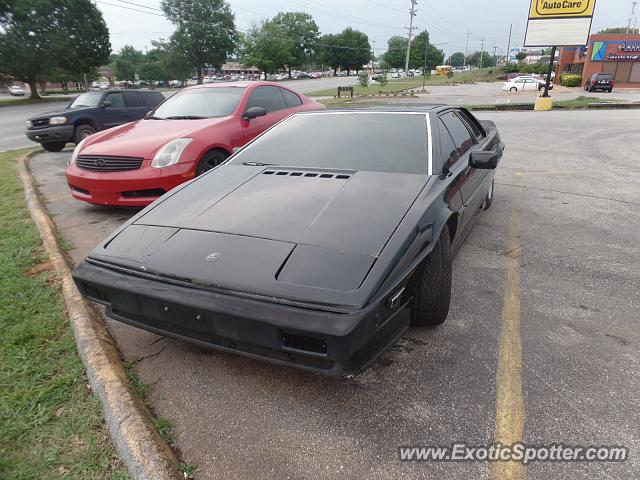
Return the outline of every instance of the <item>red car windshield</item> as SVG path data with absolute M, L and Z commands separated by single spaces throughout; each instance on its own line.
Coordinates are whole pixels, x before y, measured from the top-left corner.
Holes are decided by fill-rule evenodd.
M 185 119 L 216 118 L 228 116 L 234 111 L 240 100 L 244 92 L 244 88 L 240 87 L 220 87 L 218 88 L 197 88 L 182 91 L 169 98 L 155 110 L 151 118 L 158 119 Z

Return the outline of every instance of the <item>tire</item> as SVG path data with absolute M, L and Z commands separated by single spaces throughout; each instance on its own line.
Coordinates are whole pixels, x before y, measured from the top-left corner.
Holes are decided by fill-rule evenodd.
M 592 91 L 591 90 L 589 86 L 590 85 L 585 85 L 584 90 L 588 92 Z
M 448 226 L 445 225 L 433 250 L 421 265 L 415 275 L 413 288 L 414 296 L 410 314 L 410 321 L 413 326 L 435 326 L 444 323 L 448 315 L 451 293 L 451 280 L 452 264 L 450 238 Z
M 87 137 L 96 133 L 96 129 L 92 126 L 88 124 L 81 124 L 76 126 L 74 134 L 74 143 L 78 144 Z
M 495 181 L 493 178 L 491 184 L 483 205 L 483 210 L 487 210 L 491 207 L 494 194 L 494 187 Z
M 214 168 L 227 159 L 228 155 L 220 150 L 213 150 L 208 152 L 203 156 L 198 165 L 196 169 L 196 177 Z
M 608 93 L 612 93 L 612 89 L 608 89 Z
M 510 92 L 515 93 L 518 91 L 517 87 L 511 87 L 510 90 Z
M 59 152 L 63 150 L 65 146 L 65 142 L 48 142 L 50 143 L 45 143 L 41 144 L 42 148 L 47 151 L 50 152 Z

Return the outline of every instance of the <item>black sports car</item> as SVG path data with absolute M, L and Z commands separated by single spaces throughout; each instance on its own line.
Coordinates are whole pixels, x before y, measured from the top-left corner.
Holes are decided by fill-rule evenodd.
M 466 109 L 443 106 L 296 113 L 265 132 L 217 168 L 169 192 L 118 229 L 73 271 L 79 290 L 89 299 L 106 305 L 109 316 L 124 323 L 210 347 L 330 374 L 351 374 L 367 366 L 399 338 L 410 325 L 438 325 L 446 320 L 450 301 L 452 257 L 481 212 L 492 204 L 494 172 L 504 148 L 493 122 L 476 120 Z

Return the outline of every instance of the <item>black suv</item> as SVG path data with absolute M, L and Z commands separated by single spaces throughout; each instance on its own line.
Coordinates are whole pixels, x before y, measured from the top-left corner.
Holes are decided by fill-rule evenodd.
M 140 119 L 148 112 L 164 101 L 165 97 L 159 91 L 111 90 L 104 92 L 93 91 L 80 94 L 62 111 L 51 112 L 31 117 L 27 122 L 26 136 L 31 140 L 40 143 L 45 150 L 53 152 L 61 151 L 68 142 L 77 144 L 88 136 L 96 132 Z
M 591 75 L 584 87 L 585 90 L 589 92 L 599 90 L 608 91 L 609 93 L 612 91 L 614 84 L 613 75 L 608 73 L 600 73 Z

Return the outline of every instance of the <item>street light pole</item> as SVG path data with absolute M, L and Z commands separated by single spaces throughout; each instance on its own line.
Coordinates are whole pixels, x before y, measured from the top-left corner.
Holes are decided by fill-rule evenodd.
M 543 98 L 547 98 L 550 96 L 549 93 L 550 79 L 551 81 L 551 75 L 553 68 L 555 58 L 556 46 L 553 46 L 551 52 L 551 56 L 548 68 L 547 74 L 544 91 L 542 96 Z

